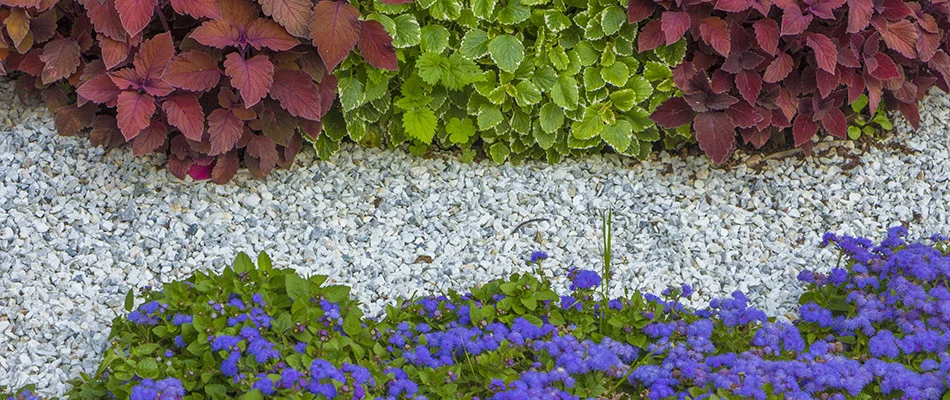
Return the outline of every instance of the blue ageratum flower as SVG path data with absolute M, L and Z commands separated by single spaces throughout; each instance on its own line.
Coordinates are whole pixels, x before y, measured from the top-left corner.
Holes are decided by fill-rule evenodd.
M 546 252 L 542 251 L 535 251 L 531 254 L 530 258 L 530 262 L 533 263 L 537 263 L 543 260 L 548 258 L 548 254 Z
M 570 288 L 572 291 L 580 289 L 589 289 L 598 286 L 601 281 L 600 275 L 593 271 L 587 270 L 579 270 L 573 279 Z

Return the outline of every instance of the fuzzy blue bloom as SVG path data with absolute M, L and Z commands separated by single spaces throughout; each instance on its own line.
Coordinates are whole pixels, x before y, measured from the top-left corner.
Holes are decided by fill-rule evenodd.
M 532 263 L 536 263 L 548 258 L 548 254 L 546 252 L 542 251 L 534 251 L 530 256 L 530 262 Z
M 587 270 L 579 270 L 572 280 L 570 288 L 572 291 L 580 289 L 589 289 L 598 286 L 601 281 L 600 275 L 593 271 Z

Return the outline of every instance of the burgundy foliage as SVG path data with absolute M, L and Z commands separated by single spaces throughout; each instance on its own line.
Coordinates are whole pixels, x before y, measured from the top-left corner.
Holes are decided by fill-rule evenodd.
M 868 96 L 871 114 L 882 102 L 888 109 L 900 111 L 915 128 L 919 123 L 917 103 L 931 86 L 935 85 L 946 91 L 950 90 L 950 46 L 947 39 L 950 10 L 949 1 L 856 0 L 628 0 L 628 18 L 631 23 L 644 21 L 638 41 L 639 50 L 644 51 L 685 38 L 688 44 L 686 60 L 674 69 L 674 83 L 684 94 L 669 99 L 658 107 L 650 117 L 661 127 L 674 128 L 691 123 L 700 147 L 717 163 L 725 163 L 737 146 L 737 133 L 748 143 L 760 149 L 773 135 L 784 134 L 790 129 L 795 145 L 808 147 L 819 129 L 841 139 L 846 138 L 851 109 L 845 106 L 864 94 Z

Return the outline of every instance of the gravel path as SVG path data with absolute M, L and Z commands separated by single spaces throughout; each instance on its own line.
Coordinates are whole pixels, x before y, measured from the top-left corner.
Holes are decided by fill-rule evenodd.
M 657 293 L 667 285 L 691 282 L 702 291 L 696 305 L 739 289 L 770 314 L 783 315 L 792 310 L 802 287 L 794 278 L 805 267 L 830 268 L 837 254 L 817 247 L 825 230 L 877 237 L 889 226 L 910 222 L 912 239 L 950 230 L 950 149 L 946 121 L 950 120 L 950 96 L 930 95 L 922 112 L 923 127 L 919 132 L 894 135 L 911 153 L 894 149 L 859 151 L 864 164 L 843 172 L 852 161 L 833 152 L 803 160 L 794 157 L 723 169 L 710 168 L 706 158 L 662 155 L 641 164 L 607 157 L 552 166 L 540 164 L 518 167 L 459 163 L 450 159 L 418 159 L 405 153 L 345 147 L 332 162 L 315 162 L 308 151 L 293 171 L 275 171 L 266 182 L 241 175 L 229 186 L 179 181 L 160 168 L 162 156 L 135 160 L 127 148 L 107 154 L 83 140 L 55 136 L 51 118 L 41 107 L 21 105 L 13 99 L 12 84 L 0 84 L 0 286 L 0 385 L 15 387 L 35 382 L 43 395 L 63 395 L 67 380 L 94 371 L 106 343 L 111 318 L 122 311 L 123 294 L 129 289 L 184 278 L 197 269 L 221 270 L 239 252 L 268 251 L 278 266 L 290 266 L 305 274 L 330 274 L 331 281 L 351 285 L 369 313 L 378 313 L 390 299 L 410 295 L 413 288 L 425 293 L 466 286 L 526 269 L 523 260 L 533 250 L 544 249 L 552 255 L 545 269 L 561 274 L 570 266 L 599 267 L 599 209 L 614 208 L 615 295 L 634 288 Z M 529 224 L 513 235 L 512 228 L 532 218 L 548 218 L 545 222 Z

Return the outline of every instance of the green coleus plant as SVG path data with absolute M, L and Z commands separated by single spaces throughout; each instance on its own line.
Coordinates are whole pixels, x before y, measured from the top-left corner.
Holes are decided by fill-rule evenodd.
M 353 57 L 336 70 L 341 109 L 330 112 L 324 120 L 325 135 L 314 142 L 320 156 L 330 156 L 344 136 L 365 145 L 386 145 L 392 147 L 407 143 L 411 152 L 421 154 L 433 146 L 461 151 L 463 160 L 471 160 L 479 147 L 497 163 L 537 158 L 555 162 L 568 155 L 600 151 L 606 146 L 626 155 L 645 158 L 662 135 L 649 116 L 655 107 L 674 93 L 671 68 L 681 61 L 685 52 L 684 41 L 639 54 L 635 48 L 637 27 L 627 23 L 622 1 L 517 0 L 502 2 L 491 0 L 426 0 L 397 5 L 365 0 L 359 4 L 365 19 L 379 21 L 392 36 L 400 66 L 399 72 L 374 69 Z

